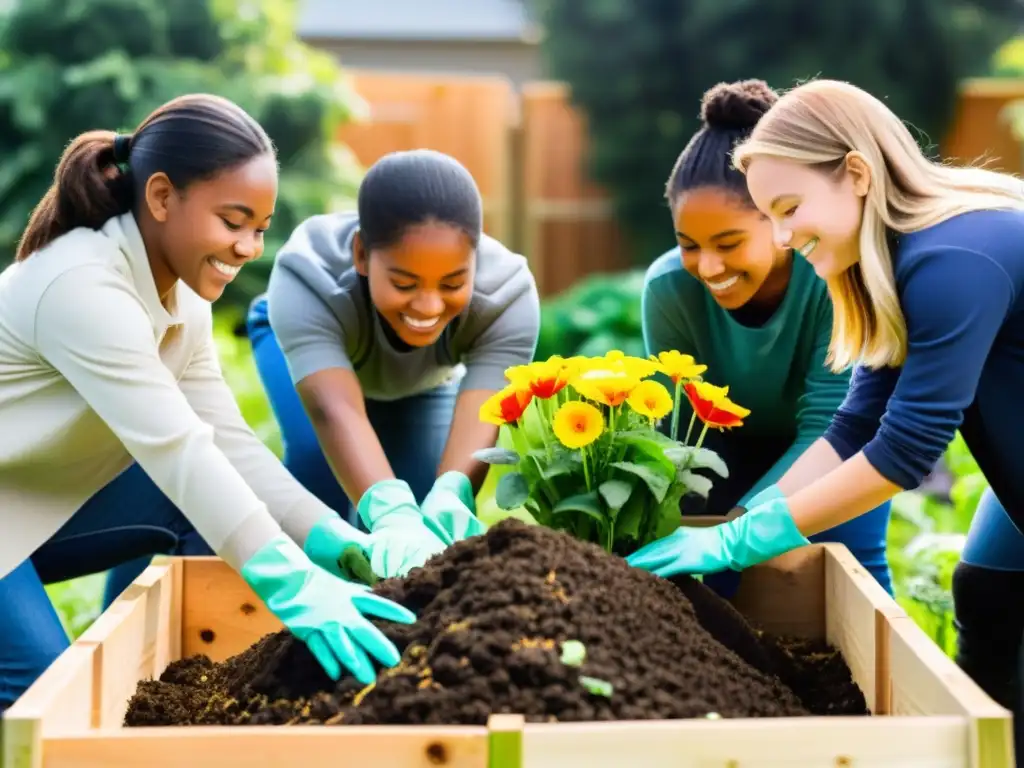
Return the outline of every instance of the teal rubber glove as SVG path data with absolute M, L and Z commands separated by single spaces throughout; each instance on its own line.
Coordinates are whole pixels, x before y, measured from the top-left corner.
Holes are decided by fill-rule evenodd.
M 363 685 L 374 682 L 375 672 L 369 656 L 373 655 L 383 666 L 394 667 L 401 660 L 398 650 L 363 614 L 395 622 L 408 624 L 415 621 L 415 615 L 402 606 L 371 593 L 367 587 L 342 580 L 315 565 L 296 543 L 281 533 L 257 551 L 240 569 L 240 574 L 273 614 L 278 617 L 290 632 L 303 641 L 331 679 L 339 680 L 343 669 L 350 670 Z
M 701 528 L 679 528 L 671 534 L 647 545 L 628 556 L 626 560 L 631 566 L 652 572 L 657 576 L 668 577 L 681 573 L 692 574 L 709 574 L 729 569 L 740 570 L 765 561 L 791 550 L 811 543 L 799 531 L 791 516 L 786 499 L 780 495 L 748 510 L 746 514 L 721 525 Z
M 342 520 L 339 515 L 332 511 L 324 515 L 311 529 L 303 545 L 303 550 L 313 563 L 341 578 L 370 585 L 376 582 L 377 578 L 372 569 L 368 553 L 371 543 L 368 535 Z
M 484 533 L 488 528 L 475 516 L 475 498 L 470 481 L 466 475 L 457 471 L 448 471 L 439 477 L 424 500 L 421 509 L 424 524 L 430 531 L 448 546 L 457 541 Z
M 394 478 L 375 483 L 364 493 L 357 507 L 358 513 L 365 526 L 370 530 L 368 552 L 372 569 L 379 577 L 386 578 L 405 576 L 413 567 L 422 566 L 428 559 L 444 550 L 448 546 L 425 525 L 419 507 L 408 483 Z
M 751 509 L 762 503 L 785 497 L 784 495 L 776 484 L 772 484 L 765 488 L 755 495 L 745 504 L 740 504 L 746 509 Z

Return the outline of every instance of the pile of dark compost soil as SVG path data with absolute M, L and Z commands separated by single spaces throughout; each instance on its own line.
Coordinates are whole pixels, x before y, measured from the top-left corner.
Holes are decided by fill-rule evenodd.
M 841 654 L 821 642 L 770 637 L 754 628 L 727 602 L 692 577 L 660 579 L 567 534 L 509 519 L 491 528 L 486 534 L 459 542 L 405 577 L 378 582 L 373 591 L 413 610 L 419 618 L 412 626 L 373 620 L 403 653 L 399 667 L 379 670 L 376 682 L 366 688 L 350 677 L 331 682 L 302 642 L 284 631 L 267 635 L 243 652 L 219 664 L 199 655 L 172 663 L 157 681 L 142 681 L 126 712 L 126 726 L 225 724 L 485 724 L 490 713 L 518 713 L 533 722 L 870 714 Z

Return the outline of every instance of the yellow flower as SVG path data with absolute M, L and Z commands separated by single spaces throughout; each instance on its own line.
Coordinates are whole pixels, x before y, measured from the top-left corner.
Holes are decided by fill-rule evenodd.
M 591 404 L 580 401 L 569 401 L 561 406 L 556 413 L 552 425 L 553 433 L 566 448 L 575 449 L 586 447 L 598 439 L 604 429 L 604 422 L 601 412 Z
M 612 407 L 621 405 L 640 383 L 640 378 L 626 373 L 597 369 L 584 372 L 573 378 L 571 382 L 572 387 L 585 398 Z
M 664 386 L 657 381 L 646 380 L 639 383 L 628 398 L 627 402 L 634 411 L 653 420 L 662 418 L 672 410 L 674 404 L 672 396 Z
M 602 357 L 593 358 L 590 369 L 601 369 L 619 373 L 624 373 L 642 379 L 652 375 L 659 370 L 657 363 L 653 361 L 627 355 L 619 350 L 611 350 Z
M 659 371 L 670 377 L 674 384 L 678 384 L 683 381 L 695 378 L 707 370 L 707 365 L 697 364 L 691 355 L 686 355 L 674 350 L 660 352 L 657 356 L 652 355 L 651 360 L 655 362 Z
M 569 380 L 570 372 L 561 357 L 555 356 L 546 361 L 538 361 L 525 365 L 514 366 L 506 370 L 506 377 L 515 387 L 529 391 L 536 397 L 543 399 L 549 398 L 556 394 L 565 387 Z

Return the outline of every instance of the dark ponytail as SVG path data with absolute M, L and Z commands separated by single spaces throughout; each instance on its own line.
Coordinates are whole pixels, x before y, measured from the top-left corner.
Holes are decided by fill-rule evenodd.
M 20 261 L 46 245 L 60 235 L 77 227 L 84 226 L 97 229 L 110 218 L 130 211 L 132 202 L 132 191 L 127 174 L 117 168 L 114 159 L 114 142 L 116 134 L 109 131 L 90 131 L 75 138 L 62 154 L 55 173 L 54 182 L 34 210 L 18 245 L 15 259 Z
M 129 212 L 142 196 L 148 179 L 155 173 L 164 172 L 177 189 L 182 190 L 192 183 L 212 177 L 261 155 L 274 153 L 272 142 L 256 121 L 237 105 L 221 97 L 204 94 L 194 94 L 176 98 L 155 110 L 129 136 L 98 130 L 81 134 L 70 143 L 59 160 L 52 185 L 35 208 L 18 245 L 15 260 L 23 260 L 60 236 L 78 227 L 98 229 L 110 218 Z

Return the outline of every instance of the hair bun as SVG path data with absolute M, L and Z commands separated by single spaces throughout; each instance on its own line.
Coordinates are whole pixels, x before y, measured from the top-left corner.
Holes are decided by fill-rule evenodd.
M 761 118 L 778 99 L 778 95 L 771 89 L 765 81 L 757 79 L 750 79 L 729 83 L 718 83 L 707 91 L 702 98 L 701 115 L 702 122 L 709 127 L 730 130 L 748 130 L 753 128 Z

